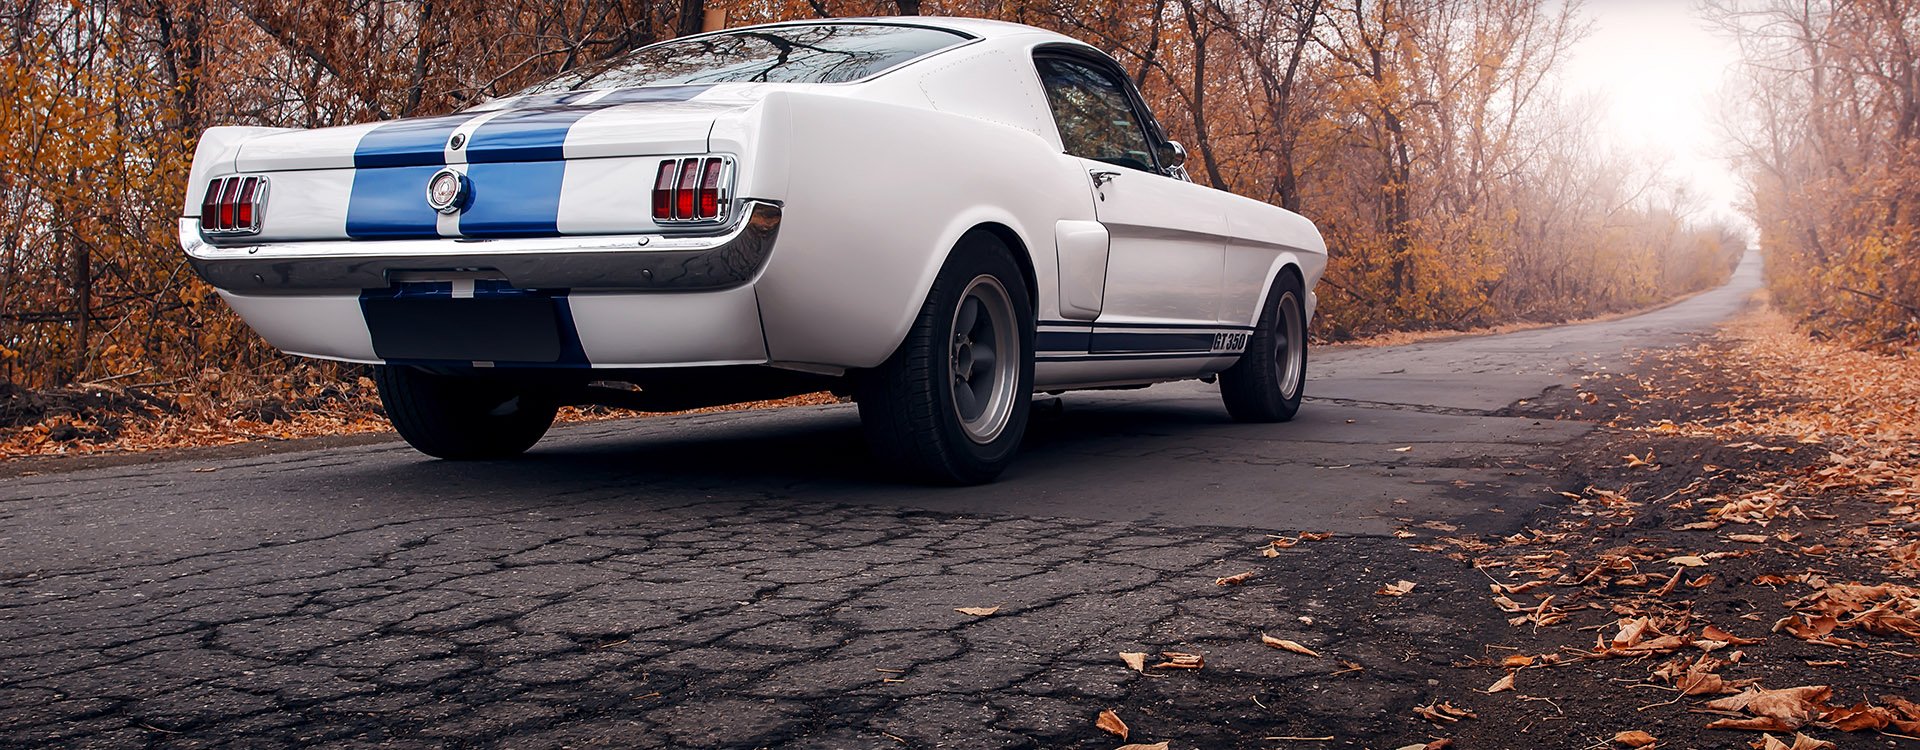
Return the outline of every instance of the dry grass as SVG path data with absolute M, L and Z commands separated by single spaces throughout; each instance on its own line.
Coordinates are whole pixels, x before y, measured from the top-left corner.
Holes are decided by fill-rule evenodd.
M 310 385 L 273 381 L 253 382 L 228 374 L 213 374 L 202 390 L 146 391 L 102 384 L 60 391 L 60 403 L 40 422 L 14 427 L 0 427 L 0 459 L 205 447 L 266 440 L 288 440 L 326 436 L 390 432 L 372 382 L 366 378 Z M 823 392 L 772 400 L 751 402 L 671 413 L 702 413 L 837 403 L 836 396 Z M 659 415 L 600 407 L 563 407 L 557 418 L 558 423 L 577 423 Z

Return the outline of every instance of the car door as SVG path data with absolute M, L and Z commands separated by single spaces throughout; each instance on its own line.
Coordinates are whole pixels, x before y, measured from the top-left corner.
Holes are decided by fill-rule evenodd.
M 1224 273 L 1226 216 L 1210 189 L 1190 183 L 1176 168 L 1162 168 L 1159 155 L 1166 145 L 1129 82 L 1112 62 L 1091 55 L 1042 50 L 1034 60 L 1068 159 L 1085 172 L 1095 200 L 1095 215 L 1110 237 L 1101 307 L 1092 324 L 1088 351 L 1098 354 L 1156 356 L 1214 352 Z

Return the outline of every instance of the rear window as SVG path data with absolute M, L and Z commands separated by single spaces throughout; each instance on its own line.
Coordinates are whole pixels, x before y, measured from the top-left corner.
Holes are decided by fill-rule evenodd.
M 650 85 L 699 84 L 739 82 L 834 83 L 858 80 L 970 39 L 958 33 L 921 27 L 874 24 L 810 24 L 743 30 L 671 41 L 637 49 L 585 70 L 576 70 L 525 90 L 518 95 Z

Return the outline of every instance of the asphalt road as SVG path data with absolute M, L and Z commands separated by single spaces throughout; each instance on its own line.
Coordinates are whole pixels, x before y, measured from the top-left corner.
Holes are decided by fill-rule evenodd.
M 1257 674 L 1278 701 L 1320 699 L 1321 712 L 1365 718 L 1398 698 L 1382 690 L 1342 693 L 1271 659 L 1247 634 L 1290 632 L 1346 572 L 1337 561 L 1298 556 L 1296 602 L 1269 602 L 1210 584 L 1270 534 L 1306 530 L 1375 538 L 1412 525 L 1497 533 L 1515 528 L 1555 485 L 1539 460 L 1594 428 L 1586 423 L 1497 416 L 1501 409 L 1645 348 L 1676 343 L 1741 309 L 1760 282 L 1751 260 L 1728 286 L 1646 314 L 1620 320 L 1387 348 L 1316 350 L 1303 417 L 1285 426 L 1229 423 L 1213 388 L 1194 383 L 1064 397 L 1064 410 L 1038 419 L 1022 459 L 995 485 L 960 490 L 889 484 L 860 450 L 855 412 L 845 406 L 598 423 L 555 430 L 525 461 L 475 465 L 432 462 L 396 442 L 216 459 L 201 457 L 0 480 L 0 746 L 296 746 L 902 747 L 1111 746 L 1088 729 L 1095 711 L 1153 680 L 1119 667 L 1113 652 L 1209 643 L 1209 669 Z M 1414 618 L 1383 623 L 1416 634 L 1447 626 Z M 997 607 L 990 618 L 956 613 L 955 607 Z M 1258 727 L 1284 734 L 1288 719 Z

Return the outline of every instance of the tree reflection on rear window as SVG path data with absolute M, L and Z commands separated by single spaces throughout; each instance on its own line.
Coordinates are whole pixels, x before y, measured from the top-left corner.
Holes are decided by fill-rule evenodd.
M 645 47 L 615 57 L 588 70 L 571 72 L 523 91 L 518 95 L 650 85 L 695 84 L 743 82 L 808 83 L 838 83 L 862 79 L 931 53 L 966 41 L 969 37 L 954 32 L 920 27 L 873 24 L 813 24 L 755 29 L 689 38 Z

